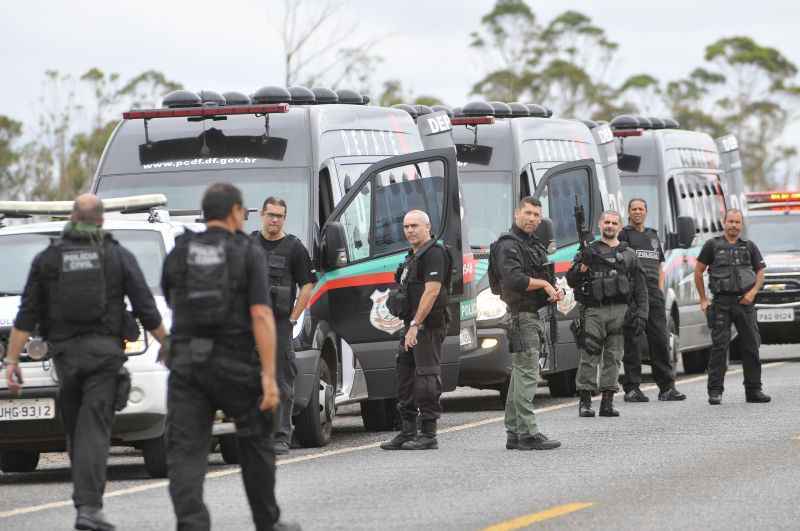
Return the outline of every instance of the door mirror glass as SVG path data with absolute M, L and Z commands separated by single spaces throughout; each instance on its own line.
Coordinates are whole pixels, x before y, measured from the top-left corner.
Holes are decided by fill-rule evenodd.
M 677 218 L 677 231 L 678 246 L 682 248 L 688 248 L 692 245 L 696 232 L 695 222 L 693 218 L 688 216 L 681 216 Z
M 599 214 L 594 207 L 593 197 L 598 193 L 593 187 L 594 169 L 584 162 L 578 163 L 566 163 L 548 171 L 542 179 L 535 193 L 543 204 L 542 215 L 551 220 L 553 233 L 553 240 L 558 248 L 571 245 L 577 243 L 578 239 L 574 214 L 576 202 L 576 197 L 579 204 L 583 205 L 587 224 L 592 224 L 593 219 Z
M 326 269 L 332 269 L 346 265 L 348 261 L 346 234 L 344 226 L 338 222 L 331 222 L 326 225 L 324 233 L 322 237 L 322 242 L 324 265 Z
M 552 254 L 556 249 L 554 238 L 554 231 L 552 221 L 548 218 L 543 218 L 540 224 L 537 228 L 534 234 L 538 240 L 545 244 L 548 254 Z

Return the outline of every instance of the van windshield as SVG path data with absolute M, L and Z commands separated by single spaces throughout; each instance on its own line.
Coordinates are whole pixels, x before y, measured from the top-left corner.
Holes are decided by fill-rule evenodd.
M 102 198 L 155 193 L 162 193 L 167 196 L 169 208 L 175 210 L 199 210 L 203 194 L 208 185 L 217 182 L 231 182 L 241 190 L 248 209 L 254 209 L 246 222 L 245 233 L 261 229 L 261 219 L 258 214 L 265 199 L 270 196 L 284 199 L 288 207 L 285 231 L 298 237 L 306 244 L 308 243 L 310 191 L 307 168 L 286 168 L 270 169 L 260 168 L 244 169 L 238 168 L 227 170 L 202 170 L 137 174 L 106 175 L 99 177 L 96 193 Z
M 465 172 L 460 172 L 464 204 L 465 218 L 469 220 L 469 235 L 471 247 L 488 247 L 498 236 L 509 228 L 512 222 L 513 200 L 513 191 L 510 173 L 497 171 L 475 172 Z
M 661 228 L 660 221 L 660 213 L 658 197 L 658 189 L 655 178 L 630 177 L 623 177 L 622 179 L 624 192 L 628 203 L 633 199 L 637 198 L 644 199 L 647 204 L 647 215 L 645 221 L 645 226 L 657 229 Z M 624 207 L 627 215 L 627 203 Z
M 800 215 L 782 215 L 752 216 L 748 217 L 746 223 L 749 238 L 756 243 L 763 254 L 789 252 L 800 252 L 800 242 L 798 242 L 797 235 L 800 231 Z
M 51 238 L 58 237 L 58 233 L 29 233 L 27 234 L 13 234 L 0 236 L 0 255 L 8 257 L 4 262 L 4 271 L 0 278 L 0 296 L 18 295 L 23 291 L 31 265 L 35 256 L 47 247 Z M 165 254 L 161 233 L 154 230 L 110 230 L 111 234 L 125 247 L 134 254 L 150 289 L 155 293 L 160 293 L 160 281 L 162 264 Z

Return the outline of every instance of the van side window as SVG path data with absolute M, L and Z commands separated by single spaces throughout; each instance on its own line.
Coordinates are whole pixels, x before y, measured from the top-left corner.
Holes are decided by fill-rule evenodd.
M 364 259 L 369 257 L 371 248 L 369 239 L 372 214 L 372 184 L 367 182 L 363 189 L 343 211 L 340 220 L 344 228 L 347 247 L 348 259 L 352 262 Z
M 667 232 L 674 232 L 677 225 L 677 218 L 679 214 L 678 203 L 678 199 L 675 182 L 675 177 L 669 179 L 667 184 L 668 194 L 668 206 L 669 210 L 667 214 L 664 218 L 669 225 Z
M 530 186 L 528 173 L 527 171 L 523 171 L 520 176 L 520 199 L 528 196 L 532 195 L 532 192 Z

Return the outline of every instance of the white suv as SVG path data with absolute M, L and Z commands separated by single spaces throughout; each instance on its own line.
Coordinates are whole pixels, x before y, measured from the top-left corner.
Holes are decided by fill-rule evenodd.
M 64 429 L 58 414 L 58 377 L 51 360 L 33 361 L 23 352 L 21 360 L 25 385 L 21 397 L 11 397 L 4 378 L 0 378 L 0 469 L 4 472 L 27 472 L 35 470 L 42 452 L 65 452 Z M 166 477 L 166 461 L 163 435 L 166 411 L 167 370 L 156 361 L 159 345 L 148 333 L 143 331 L 138 341 L 126 344 L 125 349 L 129 357 L 126 366 L 131 373 L 132 386 L 127 407 L 116 414 L 112 432 L 112 444 L 133 446 L 142 450 L 147 471 L 153 477 Z M 160 289 L 161 270 L 164 258 L 174 245 L 175 238 L 188 227 L 195 232 L 206 230 L 203 224 L 170 222 L 164 210 L 151 215 L 115 217 L 107 214 L 104 228 L 134 254 L 157 303 L 166 327 L 170 326 L 171 315 Z M 33 257 L 48 245 L 50 238 L 58 237 L 65 222 L 46 222 L 14 225 L 0 229 L 0 254 L 3 258 L 3 273 L 0 277 L 0 344 L 6 345 Z

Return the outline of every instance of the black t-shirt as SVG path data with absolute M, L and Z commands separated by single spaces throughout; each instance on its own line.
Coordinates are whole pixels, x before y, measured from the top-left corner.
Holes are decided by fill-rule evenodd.
M 409 283 L 409 301 L 413 318 L 420 304 L 425 282 L 440 282 L 442 286 L 439 296 L 434 304 L 431 314 L 435 313 L 435 311 L 444 312 L 446 308 L 447 294 L 447 286 L 445 285 L 447 273 L 447 262 L 446 252 L 440 245 L 432 245 L 416 261 L 416 279 L 412 278 L 408 279 Z M 406 268 L 403 275 L 408 275 L 411 268 Z M 409 258 L 414 253 L 409 250 Z
M 697 260 L 709 267 L 712 267 L 714 260 L 714 252 L 715 240 L 721 240 L 729 246 L 736 245 L 729 243 L 723 236 L 719 236 L 706 241 L 699 254 Z M 767 266 L 758 248 L 755 243 L 749 240 L 740 240 L 745 242 L 750 253 L 751 261 L 754 271 L 758 272 Z
M 187 335 L 212 336 L 221 331 L 230 334 L 248 334 L 252 333 L 250 313 L 250 307 L 256 305 L 265 305 L 271 307 L 270 288 L 265 256 L 261 248 L 251 243 L 245 233 L 232 233 L 220 228 L 213 227 L 202 233 L 181 236 L 173 249 L 166 258 L 162 274 L 162 290 L 167 301 L 174 310 L 171 332 L 177 335 Z M 190 323 L 190 316 L 180 314 L 189 310 L 174 306 L 179 302 L 173 299 L 173 293 L 185 289 L 186 279 L 186 251 L 180 247 L 188 245 L 188 237 L 211 243 L 226 239 L 228 252 L 228 273 L 230 279 L 238 279 L 238 286 L 231 314 L 225 323 L 221 323 L 217 330 L 196 330 Z
M 297 287 L 301 287 L 309 283 L 315 283 L 314 271 L 309 254 L 300 240 L 296 238 L 292 238 L 290 252 L 289 265 L 288 269 L 292 279 L 291 288 L 291 303 L 293 306 L 296 299 Z M 271 252 L 286 240 L 286 236 L 278 240 L 266 240 L 259 231 L 256 239 L 261 245 L 267 255 Z
M 620 233 L 618 237 L 619 241 L 625 241 L 636 254 L 641 268 L 645 275 L 648 288 L 657 290 L 660 271 L 660 265 L 665 259 L 661 243 L 657 231 L 651 228 L 646 228 L 641 232 L 629 225 L 624 228 Z

